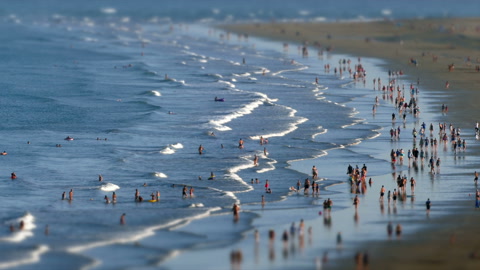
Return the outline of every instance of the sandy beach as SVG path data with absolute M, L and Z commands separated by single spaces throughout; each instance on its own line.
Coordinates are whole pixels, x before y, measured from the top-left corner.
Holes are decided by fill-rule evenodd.
M 228 25 L 221 27 L 235 33 L 267 38 L 287 43 L 293 51 L 296 46 L 308 45 L 310 57 L 327 53 L 341 53 L 359 57 L 370 57 L 384 59 L 388 63 L 385 69 L 402 70 L 410 81 L 417 81 L 421 89 L 431 95 L 433 99 L 424 101 L 440 109 L 441 103 L 447 104 L 449 108 L 448 118 L 444 118 L 446 122 L 473 128 L 479 112 L 477 104 L 480 97 L 478 90 L 480 73 L 477 71 L 480 64 L 477 39 L 480 34 L 480 19 L 431 19 L 421 20 L 360 22 L 312 23 L 268 23 Z M 448 216 L 432 217 L 423 221 L 413 221 L 426 226 L 422 230 L 399 241 L 373 241 L 363 244 L 369 255 L 369 266 L 355 265 L 354 259 L 341 261 L 334 267 L 340 269 L 405 269 L 477 269 L 480 265 L 480 235 L 478 228 L 480 217 L 474 206 L 473 172 L 475 168 L 470 171 L 452 172 L 450 177 L 458 177 L 460 185 L 465 185 L 464 193 L 457 194 L 455 202 L 448 205 L 439 203 L 435 206 L 450 211 Z M 477 145 L 469 145 L 470 155 L 476 156 L 479 150 Z M 436 105 L 430 102 L 440 102 Z

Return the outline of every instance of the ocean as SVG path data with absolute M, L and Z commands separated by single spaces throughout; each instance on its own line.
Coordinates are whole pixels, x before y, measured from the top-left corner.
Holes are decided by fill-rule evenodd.
M 354 83 L 347 72 L 342 75 L 324 71 L 324 64 L 336 65 L 347 55 L 318 55 L 312 50 L 309 57 L 303 57 L 294 43 L 286 51 L 279 43 L 223 32 L 214 25 L 237 22 L 298 20 L 307 21 L 365 20 L 429 17 L 463 17 L 474 16 L 478 2 L 420 1 L 410 5 L 397 1 L 300 1 L 290 2 L 266 1 L 95 1 L 4 1 L 0 7 L 0 53 L 2 61 L 0 76 L 0 121 L 1 150 L 9 154 L 0 157 L 0 225 L 0 268 L 31 269 L 130 269 L 164 267 L 164 262 L 192 249 L 230 246 L 238 241 L 255 226 L 266 179 L 270 180 L 272 193 L 264 196 L 279 209 L 309 209 L 320 206 L 324 198 L 291 199 L 290 187 L 310 176 L 312 163 L 317 164 L 322 195 L 343 197 L 349 190 L 324 188 L 347 181 L 345 174 L 348 165 L 368 163 L 374 175 L 390 174 L 388 157 L 368 156 L 364 148 L 350 149 L 385 133 L 383 122 L 368 123 L 364 116 L 370 114 L 373 100 L 357 102 L 368 95 L 358 89 L 371 90 L 371 76 L 365 85 Z M 208 238 L 194 228 L 181 230 L 176 229 L 203 219 L 203 229 L 223 223 L 206 217 L 230 215 L 233 203 L 241 204 L 246 211 L 233 229 L 217 232 L 220 237 Z M 273 217 L 280 224 L 288 224 L 292 218 L 279 213 Z M 376 60 L 367 60 L 363 65 L 383 73 Z M 194 189 L 194 196 L 181 197 L 183 186 Z M 118 202 L 106 204 L 103 197 L 111 197 L 115 191 Z M 62 193 L 73 190 L 73 200 L 62 200 Z M 147 202 L 158 190 L 161 194 L 159 202 Z M 147 201 L 135 202 L 135 189 Z M 126 225 L 120 226 L 120 215 L 126 213 Z M 14 181 L 9 178 L 12 171 L 18 176 Z M 268 139 L 268 143 L 260 144 L 260 137 Z M 256 154 L 259 160 L 257 166 L 252 162 Z M 243 150 L 238 147 L 240 140 L 244 141 Z M 205 149 L 200 156 L 198 149 L 201 145 Z M 257 177 L 261 184 L 250 184 Z M 24 224 L 23 230 L 18 229 L 21 220 Z M 358 63 L 355 57 L 350 67 Z

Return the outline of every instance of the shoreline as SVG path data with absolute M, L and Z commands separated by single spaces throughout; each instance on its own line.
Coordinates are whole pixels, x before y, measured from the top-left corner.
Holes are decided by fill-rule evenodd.
M 407 20 L 395 25 L 391 22 L 371 22 L 363 24 L 358 31 L 352 31 L 353 23 L 276 23 L 221 26 L 228 31 L 282 41 L 313 44 L 330 44 L 317 48 L 320 53 L 326 53 L 326 47 L 334 48 L 333 54 L 340 52 L 345 54 L 386 60 L 389 66 L 403 71 L 410 82 L 420 78 L 420 87 L 433 96 L 434 100 L 442 100 L 452 102 L 449 108 L 453 108 L 448 116 L 448 120 L 464 124 L 469 123 L 473 126 L 477 110 L 475 104 L 479 96 L 476 92 L 476 77 L 480 76 L 475 68 L 478 64 L 477 55 L 468 45 L 462 46 L 461 40 L 475 35 L 471 27 L 480 24 L 480 19 L 440 19 L 436 20 Z M 371 269 L 383 269 L 387 267 L 394 269 L 406 266 L 413 269 L 427 269 L 431 268 L 450 269 L 454 266 L 466 269 L 472 269 L 480 263 L 477 253 L 480 247 L 475 240 L 480 238 L 474 227 L 480 220 L 478 215 L 474 216 L 473 197 L 471 201 L 466 198 L 456 201 L 453 213 L 446 216 L 432 218 L 440 227 L 421 229 L 395 244 L 383 241 L 367 241 L 363 244 L 369 252 Z M 340 260 L 336 266 L 328 265 L 340 269 L 355 266 L 353 258 L 349 260 Z M 447 90 L 444 85 L 447 80 L 450 84 L 446 98 L 435 94 L 435 89 Z M 435 33 L 440 24 L 449 24 L 451 28 L 445 32 Z M 428 39 L 450 40 L 435 46 Z M 417 66 L 409 65 L 409 58 L 421 59 Z M 466 25 L 462 31 L 459 35 L 454 28 L 455 25 Z M 449 71 L 447 66 L 452 63 L 456 66 L 453 71 Z M 373 29 L 367 39 L 366 31 L 373 25 Z M 454 90 L 461 91 L 461 95 L 451 95 Z M 466 56 L 471 56 L 470 61 L 463 61 Z M 429 27 L 419 29 L 423 23 Z M 462 181 L 462 183 L 471 183 L 468 175 L 468 182 Z M 479 147 L 469 145 L 470 149 Z M 421 38 L 427 32 L 429 36 Z M 393 31 L 389 35 L 387 29 Z M 401 39 L 408 36 L 409 40 Z M 435 60 L 432 55 L 438 55 Z M 470 98 L 464 98 L 468 94 Z M 472 207 L 468 208 L 469 203 Z

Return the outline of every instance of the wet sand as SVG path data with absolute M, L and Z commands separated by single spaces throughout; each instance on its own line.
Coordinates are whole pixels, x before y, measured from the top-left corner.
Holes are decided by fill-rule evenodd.
M 386 69 L 402 70 L 411 81 L 419 81 L 422 90 L 432 96 L 432 102 L 445 102 L 449 108 L 449 114 L 445 121 L 464 127 L 473 127 L 480 110 L 477 105 L 480 95 L 479 87 L 480 75 L 476 68 L 480 63 L 478 43 L 480 19 L 433 19 L 427 20 L 392 21 L 360 23 L 277 23 L 224 26 L 228 31 L 287 42 L 292 51 L 302 44 L 308 44 L 310 57 L 331 52 L 348 54 L 357 57 L 372 57 L 387 60 Z M 416 233 L 404 236 L 400 241 L 368 241 L 359 251 L 367 251 L 369 255 L 369 269 L 465 269 L 478 269 L 480 265 L 480 233 L 478 229 L 480 222 L 480 212 L 474 208 L 473 171 L 477 169 L 473 166 L 467 171 L 450 173 L 449 177 L 458 178 L 465 190 L 456 194 L 454 199 L 446 203 L 437 200 L 431 208 L 449 211 L 446 215 L 431 214 L 429 218 L 411 221 L 425 227 Z M 355 265 L 353 256 L 351 260 L 342 260 L 334 264 L 329 264 L 327 268 L 350 269 L 355 268 L 366 269 Z M 469 155 L 476 156 L 479 150 L 477 145 L 469 145 Z M 448 186 L 444 185 L 442 191 L 448 193 Z M 378 234 L 386 234 L 386 229 Z M 447 68 L 453 64 L 454 69 Z M 447 80 L 449 84 L 448 90 L 446 86 Z

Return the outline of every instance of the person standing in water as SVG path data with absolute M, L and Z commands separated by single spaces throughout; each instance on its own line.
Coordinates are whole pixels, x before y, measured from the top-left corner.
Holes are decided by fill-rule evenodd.
M 123 225 L 127 224 L 126 223 L 125 217 L 126 215 L 124 212 L 121 216 L 120 220 L 120 224 Z

